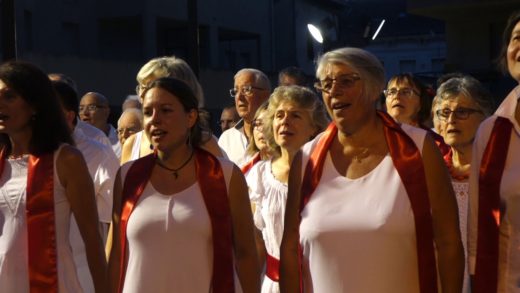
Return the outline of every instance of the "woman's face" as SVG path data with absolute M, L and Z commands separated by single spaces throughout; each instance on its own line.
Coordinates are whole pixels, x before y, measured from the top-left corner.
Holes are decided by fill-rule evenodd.
M 478 107 L 474 100 L 464 95 L 460 95 L 456 97 L 444 100 L 440 104 L 438 112 L 440 111 L 441 115 L 436 114 L 438 117 L 443 130 L 441 134 L 443 137 L 446 144 L 456 148 L 471 146 L 473 142 L 478 127 L 485 117 L 478 109 Z
M 266 114 L 266 110 L 262 110 L 253 123 L 253 136 L 256 147 L 261 151 L 266 151 L 268 147 L 263 130 L 264 121 Z
M 152 145 L 159 150 L 165 152 L 176 149 L 186 143 L 190 129 L 195 124 L 197 117 L 197 113 L 194 109 L 186 113 L 178 97 L 163 89 L 155 87 L 146 92 L 144 96 L 143 110 L 144 122 L 144 130 Z
M 418 125 L 418 114 L 420 110 L 420 100 L 419 91 L 407 81 L 404 80 L 400 82 L 393 81 L 388 84 L 386 91 L 386 106 L 388 114 L 393 117 L 396 121 L 413 125 Z
M 0 79 L 0 133 L 4 133 L 11 136 L 22 132 L 26 132 L 30 133 L 32 128 L 30 122 L 34 112 L 32 108 L 19 94 L 9 87 Z
M 312 122 L 312 118 L 309 111 L 298 106 L 291 102 L 282 102 L 276 109 L 273 120 L 273 133 L 276 144 L 282 148 L 292 152 L 298 151 L 317 131 Z
M 323 100 L 328 112 L 340 131 L 347 134 L 353 133 L 363 125 L 368 115 L 375 110 L 375 102 L 378 97 L 364 97 L 363 81 L 358 72 L 348 65 L 336 63 L 332 63 L 326 66 L 324 77 L 321 77 L 320 82 L 322 87 L 330 88 L 330 90 L 322 90 L 322 94 Z
M 508 69 L 510 74 L 516 81 L 520 83 L 520 21 L 515 26 L 512 32 L 507 51 L 507 59 Z

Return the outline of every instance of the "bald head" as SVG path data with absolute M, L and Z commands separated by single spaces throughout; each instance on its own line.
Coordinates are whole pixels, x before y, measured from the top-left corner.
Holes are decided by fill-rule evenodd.
M 88 92 L 81 98 L 80 102 L 79 111 L 79 115 L 81 120 L 90 124 L 96 127 L 106 133 L 107 135 L 110 128 L 108 124 L 108 118 L 110 113 L 109 102 L 107 98 L 103 95 L 99 93 L 95 92 Z

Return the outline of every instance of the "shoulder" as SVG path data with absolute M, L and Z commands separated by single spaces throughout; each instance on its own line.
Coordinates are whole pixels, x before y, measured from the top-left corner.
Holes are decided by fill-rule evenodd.
M 497 117 L 497 116 L 493 115 L 485 119 L 480 125 L 475 135 L 475 142 L 479 144 L 484 142 L 487 143 L 487 140 L 488 141 L 496 121 Z
M 61 146 L 60 147 L 57 151 L 57 156 L 56 161 L 57 159 L 58 164 L 62 164 L 71 165 L 78 162 L 84 159 L 82 154 L 76 147 L 66 144 Z

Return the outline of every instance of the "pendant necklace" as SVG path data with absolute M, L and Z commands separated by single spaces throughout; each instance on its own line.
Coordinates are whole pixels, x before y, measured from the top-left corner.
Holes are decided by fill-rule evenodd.
M 178 177 L 178 171 L 185 167 L 192 158 L 194 153 L 194 152 L 193 148 L 190 155 L 186 161 L 182 163 L 180 167 L 176 168 L 172 168 L 168 167 L 162 163 L 158 158 L 156 161 L 156 163 L 162 168 L 166 170 L 171 171 L 174 177 L 174 179 L 177 179 Z

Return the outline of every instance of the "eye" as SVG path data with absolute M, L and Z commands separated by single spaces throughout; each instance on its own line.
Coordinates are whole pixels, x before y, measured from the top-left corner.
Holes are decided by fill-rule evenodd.
M 152 112 L 152 110 L 147 108 L 144 108 L 143 111 L 143 116 L 147 117 L 151 116 Z

